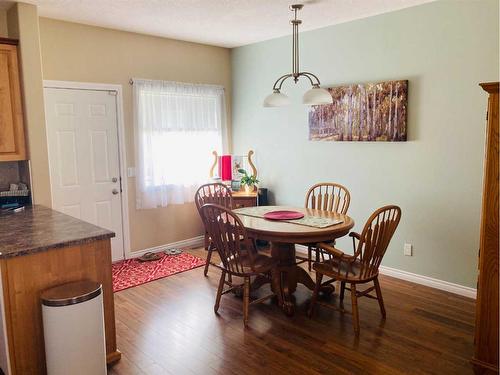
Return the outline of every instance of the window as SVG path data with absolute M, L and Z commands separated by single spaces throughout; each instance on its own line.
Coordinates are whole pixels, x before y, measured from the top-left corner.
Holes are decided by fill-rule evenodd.
M 206 182 L 212 160 L 212 150 L 221 153 L 225 119 L 224 88 L 219 86 L 190 84 L 162 81 L 134 80 L 134 114 L 136 146 L 136 166 L 137 208 L 149 208 L 164 207 L 170 204 L 179 204 L 193 201 L 195 190 L 201 184 Z

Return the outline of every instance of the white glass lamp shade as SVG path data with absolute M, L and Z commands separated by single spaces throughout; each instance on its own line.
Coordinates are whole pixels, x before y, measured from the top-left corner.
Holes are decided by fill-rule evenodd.
M 315 105 L 330 104 L 334 101 L 332 97 L 328 90 L 320 88 L 319 86 L 314 86 L 304 94 L 303 99 L 303 103 L 307 105 Z
M 272 94 L 268 95 L 264 100 L 263 105 L 265 107 L 279 107 L 286 106 L 290 104 L 290 102 L 289 97 L 277 90 L 275 90 Z

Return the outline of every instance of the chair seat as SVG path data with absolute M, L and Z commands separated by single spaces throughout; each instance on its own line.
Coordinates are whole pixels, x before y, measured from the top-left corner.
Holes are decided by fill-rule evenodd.
M 251 263 L 250 259 L 248 255 L 244 255 L 239 259 L 239 263 L 243 268 L 242 274 L 266 273 L 270 271 L 278 265 L 278 261 L 268 256 L 261 254 L 257 253 L 253 255 L 254 266 L 254 270 L 252 270 L 250 265 Z M 236 264 L 236 259 L 230 259 L 229 262 L 232 266 Z
M 357 260 L 351 263 L 345 261 L 339 262 L 338 258 L 334 258 L 320 263 L 318 262 L 313 264 L 313 269 L 318 272 L 329 277 L 341 280 L 357 282 L 361 281 L 365 281 L 365 279 L 371 279 L 377 275 L 378 275 L 378 271 L 374 276 L 373 274 L 368 278 L 360 278 L 361 268 L 361 263 Z

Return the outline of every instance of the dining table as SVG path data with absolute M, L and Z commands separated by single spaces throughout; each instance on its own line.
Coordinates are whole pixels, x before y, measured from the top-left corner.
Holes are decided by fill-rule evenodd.
M 280 290 L 273 290 L 274 293 L 279 294 L 283 311 L 289 316 L 294 314 L 295 308 L 293 296 L 299 282 L 312 291 L 315 287 L 315 283 L 307 271 L 298 264 L 296 257 L 296 244 L 308 246 L 323 242 L 331 242 L 338 238 L 345 236 L 355 226 L 352 218 L 346 215 L 334 212 L 314 209 L 285 206 L 260 206 L 258 207 L 245 207 L 234 210 L 246 229 L 249 236 L 255 240 L 262 240 L 270 242 L 271 257 L 278 260 L 278 267 L 281 274 Z M 291 220 L 269 220 L 263 216 L 272 211 L 291 211 L 303 213 L 304 217 L 299 219 Z M 252 283 L 252 291 L 269 282 L 268 278 L 259 275 Z

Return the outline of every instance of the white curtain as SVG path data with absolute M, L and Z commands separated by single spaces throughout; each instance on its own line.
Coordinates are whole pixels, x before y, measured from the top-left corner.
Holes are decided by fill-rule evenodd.
M 136 142 L 136 204 L 138 209 L 164 207 L 171 204 L 180 204 L 193 201 L 196 188 L 207 181 L 210 166 L 213 161 L 212 151 L 222 152 L 225 117 L 226 112 L 223 87 L 219 86 L 134 79 L 133 84 L 135 136 Z

